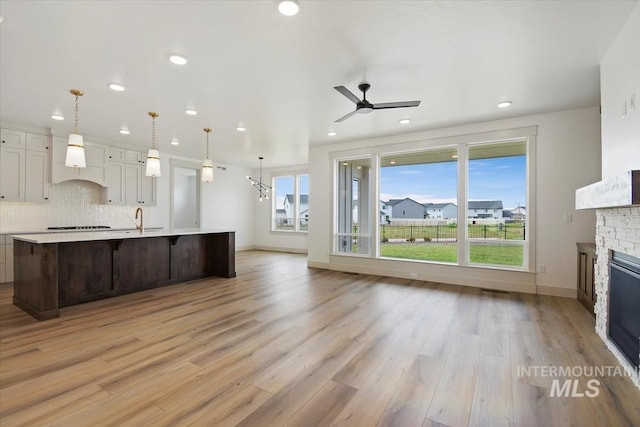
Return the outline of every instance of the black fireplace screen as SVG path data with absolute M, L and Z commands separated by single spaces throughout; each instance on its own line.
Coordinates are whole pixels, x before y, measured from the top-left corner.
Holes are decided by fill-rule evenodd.
M 636 258 L 614 252 L 613 257 L 610 262 L 610 284 L 609 307 L 609 337 L 616 345 L 636 369 L 640 364 L 640 260 Z

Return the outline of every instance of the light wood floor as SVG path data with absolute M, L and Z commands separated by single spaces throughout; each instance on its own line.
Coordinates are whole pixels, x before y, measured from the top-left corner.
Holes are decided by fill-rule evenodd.
M 11 304 L 12 286 L 0 287 L 0 426 L 54 426 L 170 426 L 193 425 L 226 426 L 499 426 L 640 425 L 640 393 L 626 377 L 597 378 L 602 384 L 597 398 L 549 397 L 552 378 L 539 376 L 519 377 L 518 366 L 596 366 L 617 365 L 614 359 L 594 332 L 594 320 L 576 300 L 484 291 L 472 288 L 308 269 L 305 256 L 252 251 L 237 253 L 237 278 L 198 281 L 62 309 L 61 318 L 39 323 Z M 580 378 L 580 390 L 585 391 L 587 378 Z

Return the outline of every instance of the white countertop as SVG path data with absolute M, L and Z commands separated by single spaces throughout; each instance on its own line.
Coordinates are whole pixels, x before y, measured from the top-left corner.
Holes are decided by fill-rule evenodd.
M 56 243 L 73 242 L 128 239 L 133 238 L 158 237 L 175 236 L 203 234 L 226 233 L 234 231 L 230 230 L 202 229 L 204 230 L 154 230 L 146 231 L 141 234 L 138 230 L 124 231 L 72 232 L 58 233 L 22 234 L 12 235 L 13 239 L 37 244 Z

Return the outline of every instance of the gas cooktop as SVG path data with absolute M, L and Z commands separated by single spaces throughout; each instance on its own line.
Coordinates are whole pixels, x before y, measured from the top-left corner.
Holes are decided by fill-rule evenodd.
M 53 227 L 49 227 L 46 229 L 51 230 L 83 230 L 104 229 L 109 229 L 112 227 L 108 226 L 101 225 L 98 225 L 94 226 L 67 226 Z

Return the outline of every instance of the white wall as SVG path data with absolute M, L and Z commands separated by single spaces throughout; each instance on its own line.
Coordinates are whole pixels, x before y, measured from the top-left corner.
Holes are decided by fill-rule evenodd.
M 252 186 L 247 183 L 245 184 L 251 189 L 255 210 L 255 247 L 260 249 L 286 251 L 306 253 L 308 244 L 308 237 L 307 233 L 278 232 L 272 232 L 271 227 L 272 203 L 275 201 L 271 199 L 259 202 L 258 193 Z M 292 174 L 307 174 L 307 166 L 291 166 L 293 167 L 263 169 L 263 181 L 271 187 L 272 177 L 276 175 Z M 253 177 L 258 177 L 258 171 L 254 170 L 247 174 Z M 313 216 L 313 212 L 310 208 L 310 225 L 314 221 Z M 309 198 L 313 198 L 313 191 L 310 187 Z M 310 186 L 313 179 L 310 175 Z
M 253 196 L 253 188 L 244 177 L 250 173 L 249 169 L 232 166 L 228 166 L 226 171 L 214 167 L 214 181 L 210 183 L 201 183 L 202 198 L 201 209 L 201 220 L 202 228 L 232 230 L 236 231 L 236 250 L 251 249 L 254 245 L 254 216 L 256 215 Z
M 575 211 L 575 189 L 600 180 L 600 117 L 598 107 L 587 108 L 514 118 L 357 141 L 311 147 L 309 155 L 310 191 L 310 210 L 315 213 L 309 227 L 309 265 L 328 268 L 337 268 L 400 277 L 409 277 L 409 272 L 417 272 L 420 279 L 487 287 L 518 290 L 575 297 L 576 281 L 576 241 L 594 241 L 595 225 L 595 213 L 591 211 Z M 538 126 L 537 144 L 536 199 L 537 205 L 536 264 L 545 266 L 546 273 L 516 273 L 496 270 L 395 261 L 367 260 L 360 258 L 330 256 L 332 201 L 330 152 L 357 149 L 367 154 L 369 147 L 402 143 L 476 133 L 511 129 L 528 126 Z M 564 214 L 570 214 L 572 222 L 564 222 Z
M 607 178 L 626 171 L 640 169 L 640 2 L 634 10 L 607 52 L 601 63 L 602 142 L 602 177 Z M 631 96 L 635 96 L 635 109 L 630 111 Z M 626 101 L 627 107 L 626 117 L 622 117 Z

